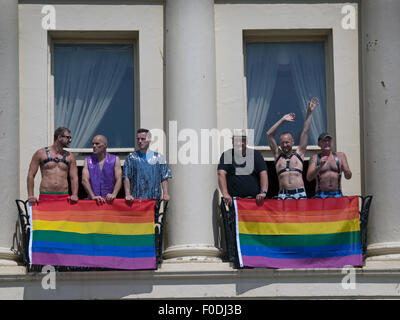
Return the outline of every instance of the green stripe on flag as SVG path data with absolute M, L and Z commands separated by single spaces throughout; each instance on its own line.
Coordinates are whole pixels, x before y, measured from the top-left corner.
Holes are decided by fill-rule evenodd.
M 68 243 L 73 243 L 85 245 L 101 245 L 124 246 L 128 247 L 139 246 L 150 246 L 155 245 L 155 239 L 154 234 L 144 235 L 121 235 L 99 234 L 94 233 L 90 234 L 84 234 L 68 232 L 53 231 L 43 230 L 33 231 L 33 241 L 48 241 Z
M 345 244 L 360 243 L 360 231 L 353 231 L 353 232 L 307 235 L 264 235 L 242 234 L 239 235 L 240 245 L 246 245 L 265 246 L 272 247 L 295 247 L 318 246 L 341 245 Z

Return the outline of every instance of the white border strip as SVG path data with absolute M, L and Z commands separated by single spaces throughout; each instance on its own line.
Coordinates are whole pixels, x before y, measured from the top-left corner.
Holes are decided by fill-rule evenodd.
M 236 239 L 237 247 L 239 262 L 240 267 L 243 267 L 242 255 L 241 253 L 239 235 L 239 226 L 237 204 L 236 196 L 233 199 L 233 202 L 235 210 L 235 219 L 236 235 Z
M 28 212 L 29 216 L 30 230 L 29 247 L 29 263 L 32 264 L 32 247 L 33 231 L 32 209 L 31 205 L 32 204 L 28 203 Z

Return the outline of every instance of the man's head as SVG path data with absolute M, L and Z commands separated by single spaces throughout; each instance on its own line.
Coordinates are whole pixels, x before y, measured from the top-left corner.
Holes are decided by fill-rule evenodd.
M 321 149 L 323 151 L 331 151 L 332 143 L 332 137 L 329 133 L 325 132 L 323 133 L 321 133 L 318 138 L 318 145 Z
M 103 135 L 96 135 L 93 139 L 92 141 L 93 153 L 97 155 L 103 154 L 105 155 L 107 151 L 107 147 L 108 143 L 107 138 Z
M 280 147 L 283 153 L 286 154 L 290 153 L 294 144 L 294 140 L 292 136 L 289 132 L 285 132 L 280 135 Z
M 143 153 L 146 153 L 149 147 L 151 140 L 151 134 L 149 130 L 147 129 L 142 128 L 137 130 L 137 135 L 136 137 L 139 150 Z
M 67 128 L 63 127 L 59 127 L 55 130 L 54 135 L 54 142 L 60 144 L 63 148 L 65 147 L 69 147 L 70 144 L 72 140 L 71 133 L 71 131 Z
M 243 153 L 241 154 L 245 154 L 247 143 L 247 136 L 245 131 L 241 130 L 239 131 L 234 133 L 232 137 L 232 143 L 234 151 L 241 152 Z

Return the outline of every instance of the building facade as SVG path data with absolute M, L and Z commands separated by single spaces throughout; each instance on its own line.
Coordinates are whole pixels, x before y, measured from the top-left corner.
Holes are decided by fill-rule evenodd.
M 6 299 L 157 298 L 397 298 L 400 294 L 400 217 L 396 198 L 399 152 L 396 147 L 399 136 L 396 129 L 400 116 L 399 101 L 400 3 L 394 0 L 326 1 L 214 1 L 210 0 L 120 1 L 56 1 L 0 0 L 0 36 L 1 178 L 0 251 L 0 297 Z M 266 269 L 238 270 L 225 261 L 218 205 L 220 196 L 217 188 L 216 161 L 226 145 L 205 143 L 213 130 L 219 133 L 237 129 L 254 129 L 254 144 L 268 163 L 274 159 L 262 136 L 263 129 L 285 108 L 273 109 L 279 86 L 296 96 L 300 116 L 305 102 L 317 92 L 321 109 L 314 120 L 314 141 L 311 135 L 307 158 L 316 152 L 315 134 L 324 129 L 333 134 L 336 149 L 346 153 L 354 177 L 342 184 L 346 195 L 373 195 L 368 232 L 368 257 L 364 267 L 355 270 L 356 288 L 345 289 L 343 285 L 344 270 L 272 270 Z M 133 149 L 135 128 L 145 127 L 161 138 L 154 146 L 166 154 L 172 173 L 163 263 L 157 271 L 68 273 L 57 274 L 57 290 L 43 290 L 40 275 L 27 273 L 19 263 L 16 199 L 26 199 L 26 177 L 30 160 L 35 150 L 52 143 L 52 133 L 59 124 L 69 127 L 78 142 L 70 149 L 77 154 L 78 166 L 82 166 L 84 156 L 89 152 L 87 139 L 97 133 L 87 129 L 104 130 L 113 142 L 111 151 L 123 157 Z M 70 107 L 64 97 L 78 97 L 67 115 L 62 112 Z M 97 92 L 98 101 L 87 101 L 87 92 Z M 95 70 L 104 65 L 104 73 L 90 73 L 89 65 Z M 93 115 L 86 118 L 85 112 L 101 114 L 93 125 Z M 104 91 L 116 99 L 105 104 Z M 274 70 L 274 86 L 269 85 L 272 78 L 270 70 Z M 40 179 L 38 174 L 35 183 L 37 189 Z

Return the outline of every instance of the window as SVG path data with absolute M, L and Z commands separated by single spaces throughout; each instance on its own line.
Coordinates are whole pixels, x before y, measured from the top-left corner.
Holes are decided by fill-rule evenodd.
M 135 127 L 134 93 L 133 44 L 97 44 L 89 43 L 85 44 L 55 43 L 53 50 L 54 92 L 54 127 L 63 126 L 71 129 L 73 138 L 70 148 L 91 148 L 91 142 L 94 135 L 103 133 L 108 139 L 108 148 L 133 148 L 135 140 Z
M 285 114 L 292 112 L 296 113 L 296 122 L 283 124 L 278 131 L 277 136 L 286 131 L 291 132 L 295 140 L 295 144 L 298 145 L 299 139 L 307 109 L 308 102 L 313 96 L 318 97 L 320 105 L 313 113 L 309 136 L 308 145 L 316 145 L 318 136 L 322 132 L 327 130 L 325 58 L 325 44 L 323 40 L 314 42 L 247 42 L 246 47 L 246 56 L 245 60 L 247 92 L 247 121 L 249 129 L 254 129 L 254 146 L 268 146 L 266 131 Z

